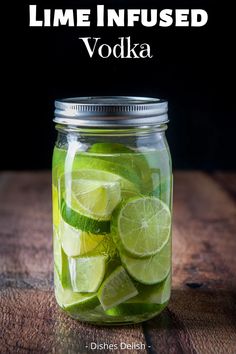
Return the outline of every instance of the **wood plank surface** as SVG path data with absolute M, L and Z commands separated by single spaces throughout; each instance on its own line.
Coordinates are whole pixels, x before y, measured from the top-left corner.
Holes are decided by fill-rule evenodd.
M 236 354 L 236 200 L 235 196 L 236 174 L 189 172 L 176 172 L 174 178 L 173 274 L 173 284 L 172 297 L 168 308 L 159 316 L 141 325 L 118 327 L 99 327 L 77 322 L 71 319 L 58 308 L 53 295 L 51 201 L 50 173 L 45 172 L 6 172 L 0 174 L 0 353 L 53 353 L 57 354 L 116 353 L 158 353 Z M 143 343 L 147 347 L 143 350 L 89 350 L 91 341 L 99 343 Z

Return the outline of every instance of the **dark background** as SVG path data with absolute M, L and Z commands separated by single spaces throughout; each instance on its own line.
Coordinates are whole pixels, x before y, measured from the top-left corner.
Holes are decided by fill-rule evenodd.
M 175 168 L 184 168 L 212 170 L 219 169 L 236 169 L 235 147 L 236 133 L 234 96 L 235 90 L 233 48 L 234 44 L 233 29 L 233 9 L 226 2 L 222 3 L 215 1 L 100 1 L 78 1 L 58 2 L 43 1 L 23 2 L 10 2 L 8 11 L 4 12 L 8 25 L 3 33 L 6 46 L 3 51 L 5 62 L 2 66 L 2 75 L 7 79 L 2 82 L 2 88 L 6 95 L 2 100 L 2 124 L 1 145 L 3 149 L 1 169 L 33 169 L 50 168 L 52 150 L 56 135 L 52 124 L 54 99 L 73 96 L 100 95 L 129 95 L 150 96 L 164 98 L 169 101 L 169 112 L 170 122 L 167 134 Z M 64 27 L 54 28 L 33 28 L 28 26 L 29 21 L 28 8 L 29 4 L 36 4 L 41 8 L 92 8 L 93 13 L 97 4 L 104 4 L 111 8 L 202 8 L 208 11 L 209 19 L 207 26 L 199 28 L 161 28 L 157 27 L 147 28 L 137 25 L 133 28 L 75 28 Z M 151 46 L 154 59 L 103 59 L 97 56 L 91 59 L 79 38 L 85 36 L 102 37 L 104 43 L 115 44 L 119 36 L 130 36 L 134 42 L 148 42 Z

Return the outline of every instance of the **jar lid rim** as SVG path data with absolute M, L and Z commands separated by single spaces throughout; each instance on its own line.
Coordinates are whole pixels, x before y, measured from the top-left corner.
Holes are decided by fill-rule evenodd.
M 70 124 L 78 126 L 119 126 L 121 125 L 126 126 L 163 124 L 168 122 L 167 114 L 168 110 L 168 102 L 162 99 L 150 97 L 126 96 L 91 96 L 89 97 L 75 97 L 59 99 L 55 100 L 55 116 L 54 121 L 61 124 Z

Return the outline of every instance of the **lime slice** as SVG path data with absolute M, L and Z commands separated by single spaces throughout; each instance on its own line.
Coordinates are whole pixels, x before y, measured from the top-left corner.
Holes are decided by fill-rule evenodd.
M 108 161 L 111 160 L 111 156 L 108 155 L 113 155 L 113 159 L 114 163 L 122 165 L 127 167 L 128 166 L 134 170 L 140 180 L 141 184 L 141 189 L 144 193 L 152 190 L 152 180 L 151 171 L 149 167 L 148 163 L 145 157 L 145 155 L 126 146 L 122 144 L 118 143 L 96 143 L 91 146 L 87 152 L 92 153 L 97 157 Z
M 58 304 L 67 311 L 73 314 L 74 313 L 80 313 L 84 311 L 89 311 L 95 308 L 99 303 L 99 301 L 96 293 L 91 293 L 85 294 L 76 293 L 69 289 L 64 289 L 62 288 L 59 277 L 56 270 L 55 272 L 54 278 L 55 284 L 55 294 Z
M 148 285 L 138 284 L 136 285 L 139 292 L 139 294 L 126 302 L 129 303 L 150 304 L 163 304 L 167 302 L 169 300 L 171 291 L 171 275 L 169 272 L 169 274 L 165 280 L 161 283 L 153 285 Z
M 67 201 L 63 200 L 61 206 L 61 213 L 64 220 L 70 225 L 83 231 L 99 234 L 109 233 L 110 229 L 110 222 L 111 214 L 113 210 L 119 202 L 121 198 L 119 182 L 109 182 L 105 181 L 65 178 L 66 186 L 62 183 L 61 191 Z
M 127 251 L 131 254 L 139 257 L 152 255 L 158 252 L 167 242 L 169 238 L 171 225 L 171 215 L 167 205 L 157 198 L 153 197 L 136 197 L 129 200 L 121 206 L 118 216 L 117 225 L 119 237 L 120 237 L 122 244 Z
M 85 153 L 78 154 L 78 159 L 76 165 L 79 170 L 84 169 L 91 169 L 95 170 L 102 171 L 120 176 L 123 183 L 123 187 L 130 190 L 130 184 L 132 184 L 135 186 L 131 189 L 139 189 L 141 186 L 141 182 L 139 177 L 135 171 L 130 167 L 126 164 L 120 164 L 115 162 L 115 158 L 108 157 L 110 158 L 105 159 L 90 155 Z
M 84 209 L 86 213 L 94 218 L 98 219 L 100 218 L 105 219 L 109 219 L 112 212 L 117 205 L 121 199 L 120 186 L 118 182 L 112 182 L 100 181 L 84 179 L 74 179 L 71 181 L 72 205 L 72 209 Z
M 87 216 L 84 210 L 75 210 L 68 206 L 64 200 L 62 200 L 61 205 L 61 214 L 65 222 L 74 227 L 77 229 L 87 232 L 90 232 L 94 234 L 102 234 L 109 233 L 110 231 L 110 221 L 108 220 L 100 220 L 94 219 L 91 217 Z
M 105 265 L 106 257 L 102 256 L 97 256 L 93 257 L 89 257 L 69 258 L 69 264 L 71 280 L 73 291 L 78 292 L 96 292 L 100 285 L 104 277 L 105 273 Z
M 137 258 L 130 256 L 127 252 L 121 251 L 120 252 L 121 261 L 130 275 L 136 280 L 143 284 L 154 284 L 162 282 L 167 276 L 170 270 L 171 260 L 171 242 L 169 241 L 161 250 L 154 255 L 147 258 Z
M 98 297 L 104 310 L 106 310 L 119 304 L 122 303 L 138 294 L 138 292 L 125 270 L 122 266 L 119 266 L 108 276 L 101 286 L 98 292 Z
M 97 235 L 93 234 L 80 230 L 74 228 L 66 223 L 61 219 L 60 228 L 60 236 L 63 249 L 66 254 L 71 257 L 80 256 L 85 254 L 95 249 L 104 239 L 104 235 Z

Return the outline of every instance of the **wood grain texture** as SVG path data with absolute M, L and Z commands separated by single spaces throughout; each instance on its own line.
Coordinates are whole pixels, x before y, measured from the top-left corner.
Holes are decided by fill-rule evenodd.
M 190 354 L 236 354 L 236 201 L 235 194 L 236 174 L 224 173 L 207 174 L 199 172 L 176 172 L 174 184 L 173 269 L 173 288 L 171 301 L 167 309 L 159 316 L 141 325 L 121 327 L 100 327 L 79 323 L 71 319 L 58 308 L 54 299 L 53 290 L 51 226 L 51 200 L 50 174 L 45 172 L 6 173 L 0 174 L 0 353 L 50 353 L 61 354 L 112 353 Z M 146 350 L 108 350 L 98 351 L 87 348 L 91 341 L 99 343 L 141 342 L 146 344 Z

